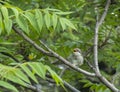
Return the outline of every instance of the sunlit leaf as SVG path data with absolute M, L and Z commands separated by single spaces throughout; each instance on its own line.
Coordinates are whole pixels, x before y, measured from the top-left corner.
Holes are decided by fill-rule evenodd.
M 39 33 L 39 29 L 35 18 L 34 14 L 33 14 L 30 12 L 26 12 L 24 16 L 26 17 L 35 30 Z
M 39 29 L 40 32 L 43 26 L 43 21 L 44 23 L 42 14 L 37 8 L 35 11 L 35 16 Z
M 61 25 L 63 30 L 67 29 L 66 28 L 66 25 L 64 19 L 65 18 L 59 18 L 60 22 Z
M 4 29 L 2 16 L 1 13 L 0 11 L 0 35 Z
M 10 19 L 8 20 L 4 20 L 5 29 L 9 35 L 10 31 L 11 33 L 12 27 L 12 20 Z
M 14 13 L 16 17 L 17 19 L 19 15 L 19 14 L 18 10 L 15 8 L 11 8 Z
M 19 78 L 27 83 L 31 84 L 30 81 L 26 75 L 27 74 L 24 74 L 21 70 L 17 70 L 15 73 L 15 75 L 19 77 Z
M 35 73 L 41 77 L 41 78 L 45 79 L 46 70 L 43 64 L 41 63 L 33 62 L 35 63 L 29 63 L 29 65 Z
M 47 12 L 44 17 L 45 19 L 45 23 L 48 29 L 49 29 L 51 21 L 50 20 L 51 15 Z
M 0 86 L 1 86 L 10 90 L 11 90 L 15 92 L 19 92 L 15 87 L 7 82 L 3 81 L 0 81 Z
M 30 70 L 25 64 L 24 64 L 20 66 L 24 71 L 31 79 L 37 83 L 38 83 L 38 82 L 34 75 Z
M 9 19 L 8 13 L 8 9 L 6 7 L 2 6 L 1 8 L 2 14 L 4 18 L 4 20 L 8 21 Z
M 4 77 L 9 80 L 13 82 L 21 85 L 27 87 L 27 84 L 18 77 L 14 75 L 15 74 L 11 72 L 6 75 Z
M 65 24 L 69 27 L 76 30 L 75 26 L 71 23 L 72 22 L 65 18 L 62 18 L 62 22 L 63 20 Z
M 46 68 L 50 73 L 52 77 L 55 81 L 57 85 L 61 84 L 61 86 L 63 82 L 61 78 L 48 66 L 46 66 Z
M 57 23 L 57 15 L 55 14 L 52 15 L 53 26 L 54 30 L 55 30 Z
M 72 13 L 74 12 L 65 12 L 59 11 L 61 12 L 55 12 L 56 14 L 63 15 L 67 15 Z
M 21 15 L 19 15 L 16 19 L 16 21 L 21 29 L 26 33 L 29 34 L 29 31 L 28 24 L 25 18 Z

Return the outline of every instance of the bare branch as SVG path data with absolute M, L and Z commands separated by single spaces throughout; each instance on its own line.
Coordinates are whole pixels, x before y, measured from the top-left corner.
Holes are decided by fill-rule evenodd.
M 99 21 L 98 22 L 98 17 L 97 15 L 97 20 L 95 28 L 94 42 L 94 61 L 95 67 L 97 72 L 99 72 L 98 61 L 98 34 L 99 28 L 103 22 L 107 13 L 109 6 L 111 1 L 109 0 L 107 0 L 107 5 L 106 3 L 105 9 Z
M 100 81 L 104 84 L 110 89 L 114 92 L 120 92 L 117 88 L 104 77 L 101 75 L 98 64 L 98 34 L 99 28 L 103 22 L 106 16 L 109 6 L 111 2 L 111 0 L 107 0 L 107 1 L 104 12 L 103 13 L 99 21 L 98 22 L 98 17 L 97 15 L 97 20 L 95 28 L 94 42 L 94 62 L 95 68 L 95 72 Z
M 19 34 L 19 35 L 33 46 L 35 47 L 33 48 L 35 48 L 39 51 L 48 56 L 54 57 L 58 59 L 65 64 L 71 68 L 75 70 L 88 76 L 92 76 L 92 77 L 96 75 L 93 73 L 91 73 L 82 69 L 77 67 L 73 65 L 67 60 L 61 56 L 57 54 L 57 53 L 53 51 L 48 51 L 50 52 L 46 51 L 37 44 L 26 35 L 19 29 L 14 26 L 11 28 L 13 28 L 15 32 Z

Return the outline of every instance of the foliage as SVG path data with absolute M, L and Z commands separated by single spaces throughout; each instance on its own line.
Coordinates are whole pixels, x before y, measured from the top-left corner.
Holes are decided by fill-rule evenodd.
M 111 92 L 109 89 L 102 84 L 95 78 L 95 82 L 91 80 L 83 75 L 70 69 L 66 71 L 64 75 L 60 79 L 59 75 L 61 71 L 57 65 L 52 64 L 56 59 L 46 56 L 41 53 L 28 43 L 25 41 L 18 35 L 13 31 L 13 25 L 20 29 L 29 37 L 42 47 L 45 48 L 40 44 L 39 40 L 41 40 L 49 47 L 63 57 L 67 58 L 75 47 L 81 48 L 84 54 L 93 46 L 94 26 L 95 27 L 97 12 L 96 14 L 95 8 L 97 5 L 99 18 L 104 10 L 105 0 L 75 0 L 74 2 L 71 0 L 1 0 L 0 3 L 0 64 L 0 86 L 6 88 L 0 90 L 4 91 L 5 90 L 11 90 L 17 92 L 23 89 L 27 90 L 28 85 L 32 85 L 37 84 L 42 80 L 46 81 L 47 79 L 46 75 L 49 74 L 56 83 L 58 87 L 60 84 L 63 88 L 58 88 L 59 92 L 64 88 L 63 83 L 63 79 L 67 81 L 79 89 L 85 89 L 81 92 Z M 120 84 L 116 82 L 119 78 L 113 76 L 119 76 L 120 69 L 119 65 L 120 65 L 119 47 L 120 47 L 119 41 L 120 35 L 120 8 L 119 3 L 120 5 L 120 0 L 112 0 L 108 13 L 105 20 L 103 24 L 99 30 L 99 65 L 100 69 L 104 76 L 110 81 L 113 79 L 115 80 L 114 83 L 118 88 Z M 89 60 L 90 63 L 93 63 L 93 54 L 92 50 L 85 58 Z M 86 63 L 80 68 L 88 71 L 92 71 Z M 46 86 L 48 83 L 42 83 Z M 17 85 L 21 85 L 20 89 Z M 53 92 L 55 88 L 51 91 Z

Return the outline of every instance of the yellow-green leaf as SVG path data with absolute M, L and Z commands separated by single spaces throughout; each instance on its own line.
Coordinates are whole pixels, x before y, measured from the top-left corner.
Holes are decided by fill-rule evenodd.
M 27 83 L 31 84 L 29 79 L 28 78 L 25 73 L 24 73 L 20 70 L 18 70 L 15 72 L 16 76 L 17 76 L 21 79 Z
M 76 30 L 75 26 L 71 23 L 71 21 L 65 18 L 63 18 L 64 23 L 69 27 Z
M 17 19 L 19 15 L 19 14 L 18 10 L 15 8 L 11 8 L 14 13 L 16 17 Z
M 8 21 L 9 20 L 8 11 L 6 7 L 2 6 L 1 8 L 2 14 L 5 20 Z
M 55 14 L 52 15 L 53 26 L 54 30 L 55 30 L 57 23 L 57 15 Z
M 66 25 L 64 19 L 65 18 L 59 18 L 60 22 L 61 25 L 63 30 L 67 29 L 66 28 Z
M 21 65 L 20 67 L 25 71 L 23 72 L 27 72 L 26 73 L 31 79 L 37 83 L 38 83 L 38 82 L 34 75 L 26 65 Z
M 24 17 L 21 15 L 19 15 L 16 19 L 16 21 L 21 29 L 26 33 L 29 34 L 29 29 L 28 24 Z
M 28 64 L 36 74 L 40 76 L 41 78 L 45 79 L 46 70 L 43 64 L 41 63 L 33 62 L 35 63 L 30 63 Z
M 37 24 L 34 14 L 33 14 L 30 12 L 26 12 L 24 16 L 26 17 L 34 29 L 39 33 L 38 25 Z
M 43 26 L 43 21 L 44 23 L 42 13 L 41 14 L 40 10 L 36 9 L 35 12 L 35 16 L 38 26 L 40 32 Z
M 47 28 L 49 29 L 51 21 L 50 22 L 51 15 L 47 12 L 44 17 L 45 19 L 45 23 Z
M 5 29 L 9 35 L 10 31 L 11 33 L 12 27 L 12 20 L 10 19 L 6 20 L 4 20 L 4 23 Z
M 7 82 L 3 81 L 0 81 L 0 86 L 1 86 L 10 90 L 11 90 L 15 92 L 19 92 L 15 87 Z
M 0 35 L 4 29 L 2 16 L 1 13 L 0 11 Z

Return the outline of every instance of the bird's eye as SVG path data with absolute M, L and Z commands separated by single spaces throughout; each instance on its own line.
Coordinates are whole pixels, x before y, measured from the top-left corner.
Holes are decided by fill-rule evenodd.
M 72 51 L 76 52 L 78 50 L 75 49 Z

